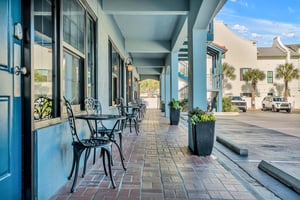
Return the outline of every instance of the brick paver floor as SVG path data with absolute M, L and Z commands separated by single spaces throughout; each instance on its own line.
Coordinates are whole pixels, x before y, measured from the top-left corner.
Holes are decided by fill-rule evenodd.
M 113 154 L 114 160 L 113 173 L 117 188 L 113 189 L 111 186 L 110 179 L 104 175 L 101 159 L 98 160 L 95 165 L 89 164 L 87 173 L 85 178 L 78 177 L 77 187 L 75 193 L 70 193 L 71 180 L 53 196 L 50 200 L 77 199 L 91 200 L 106 199 L 118 199 L 122 200 L 131 199 L 214 199 L 256 199 L 233 175 L 222 166 L 214 155 L 203 157 L 192 155 L 188 149 L 188 140 L 187 133 L 179 126 L 170 126 L 168 121 L 159 110 L 147 110 L 146 115 L 140 125 L 140 134 L 137 136 L 134 131 L 130 133 L 128 128 L 124 131 L 123 142 L 123 149 L 127 171 L 125 172 L 122 167 L 117 153 Z M 117 152 L 115 148 L 113 152 Z

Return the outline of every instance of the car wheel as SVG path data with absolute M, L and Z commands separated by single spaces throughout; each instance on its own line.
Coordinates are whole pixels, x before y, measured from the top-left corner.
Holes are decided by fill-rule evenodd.
M 264 104 L 262 106 L 262 110 L 265 111 L 266 111 L 266 108 Z
M 291 109 L 289 109 L 285 110 L 289 113 L 291 112 Z
M 246 112 L 246 109 L 243 109 L 243 112 Z

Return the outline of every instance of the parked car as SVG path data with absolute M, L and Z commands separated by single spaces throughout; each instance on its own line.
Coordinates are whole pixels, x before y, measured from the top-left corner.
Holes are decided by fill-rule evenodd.
M 238 108 L 244 112 L 248 111 L 247 110 L 247 102 L 239 96 L 230 96 L 232 105 L 234 105 L 238 107 Z
M 286 112 L 290 113 L 291 111 L 291 103 L 288 102 L 284 100 L 285 99 L 281 97 L 277 97 L 267 96 L 266 98 L 265 96 L 262 102 L 262 110 L 264 111 L 268 110 L 272 110 L 274 112 L 279 112 L 281 110 L 286 110 Z

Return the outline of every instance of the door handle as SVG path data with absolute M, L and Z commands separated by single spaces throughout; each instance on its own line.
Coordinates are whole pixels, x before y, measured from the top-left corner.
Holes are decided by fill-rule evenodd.
M 26 67 L 15 66 L 15 67 L 14 71 L 15 75 L 21 75 L 19 74 L 26 75 L 27 74 L 27 70 Z

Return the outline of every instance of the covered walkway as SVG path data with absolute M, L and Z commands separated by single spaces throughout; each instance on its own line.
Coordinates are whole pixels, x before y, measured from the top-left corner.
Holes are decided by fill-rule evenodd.
M 101 159 L 98 160 L 95 165 L 89 164 L 88 172 L 84 178 L 79 178 L 77 184 L 77 188 L 74 193 L 70 193 L 71 180 L 50 199 L 54 200 L 73 199 L 135 199 L 237 199 L 255 199 L 255 197 L 228 171 L 218 162 L 216 156 L 202 157 L 192 155 L 188 149 L 188 136 L 186 131 L 179 126 L 170 126 L 168 121 L 159 110 L 153 109 L 148 109 L 145 117 L 140 126 L 140 134 L 137 136 L 134 132 L 130 133 L 128 127 L 125 131 L 123 139 L 123 147 L 127 169 L 126 173 L 122 168 L 117 153 L 114 153 L 114 161 L 113 172 L 115 181 L 117 185 L 117 189 L 112 189 L 109 178 L 104 175 Z

